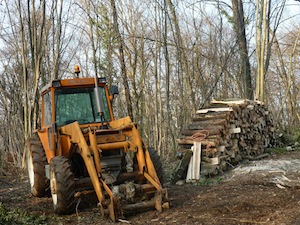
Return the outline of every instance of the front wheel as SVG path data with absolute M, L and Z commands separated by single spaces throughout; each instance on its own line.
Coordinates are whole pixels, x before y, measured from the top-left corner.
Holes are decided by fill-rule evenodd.
M 29 149 L 27 152 L 27 164 L 28 174 L 31 192 L 33 196 L 40 197 L 44 197 L 49 195 L 49 179 L 47 179 L 45 172 L 45 166 L 47 163 L 46 155 L 42 145 L 38 136 L 37 135 L 33 135 L 29 140 Z
M 50 185 L 53 202 L 54 211 L 58 214 L 69 214 L 75 211 L 75 200 L 74 193 L 75 187 L 74 176 L 71 170 L 71 166 L 68 159 L 62 156 L 58 156 L 51 159 L 50 165 Z

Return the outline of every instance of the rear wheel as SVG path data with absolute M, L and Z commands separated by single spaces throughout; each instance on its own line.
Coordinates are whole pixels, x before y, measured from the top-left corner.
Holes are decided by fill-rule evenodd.
M 45 172 L 45 166 L 47 163 L 46 155 L 42 145 L 38 136 L 37 135 L 33 135 L 29 140 L 29 149 L 27 152 L 27 164 L 29 181 L 32 195 L 38 197 L 44 197 L 48 195 L 49 195 L 49 179 L 47 179 Z
M 156 172 L 161 184 L 165 183 L 164 182 L 163 169 L 162 164 L 160 158 L 160 157 L 157 153 L 157 151 L 153 148 L 148 148 L 149 154 L 155 168 Z
M 62 156 L 58 156 L 51 159 L 50 165 L 50 184 L 54 210 L 58 214 L 67 214 L 72 213 L 75 209 L 75 202 L 74 191 L 75 189 L 74 176 L 71 170 L 71 166 L 68 159 Z

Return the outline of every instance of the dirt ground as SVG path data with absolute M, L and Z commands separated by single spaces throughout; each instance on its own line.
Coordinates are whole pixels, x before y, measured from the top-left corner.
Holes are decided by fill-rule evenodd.
M 126 224 L 233 224 L 300 224 L 300 181 L 299 177 L 300 163 L 300 151 L 296 151 L 283 154 L 272 154 L 266 159 L 258 161 L 253 161 L 242 164 L 222 175 L 209 180 L 203 179 L 198 183 L 178 185 L 167 185 L 169 193 L 170 209 L 166 210 L 161 213 L 153 210 L 133 215 L 120 222 Z M 10 224 L 18 220 L 12 217 L 12 213 L 18 214 L 18 217 L 27 217 L 18 224 L 114 224 L 108 220 L 101 219 L 100 209 L 96 207 L 97 201 L 93 200 L 93 194 L 88 196 L 83 196 L 78 203 L 78 212 L 71 215 L 63 216 L 58 216 L 53 213 L 52 202 L 52 198 L 33 198 L 29 192 L 28 178 L 24 177 L 22 179 L 10 177 L 1 177 L 0 182 L 0 197 L 1 207 L 6 209 L 6 213 L 0 212 L 0 224 Z

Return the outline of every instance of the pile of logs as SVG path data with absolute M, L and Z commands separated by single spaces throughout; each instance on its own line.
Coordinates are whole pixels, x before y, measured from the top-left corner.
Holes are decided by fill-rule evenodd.
M 258 157 L 264 153 L 265 148 L 271 145 L 274 139 L 274 133 L 275 129 L 270 114 L 264 105 L 257 101 L 246 100 L 224 101 L 213 100 L 207 108 L 198 110 L 195 116 L 190 123 L 182 132 L 181 138 L 178 139 L 179 151 L 184 152 L 190 149 L 195 142 L 201 142 L 201 175 L 215 175 L 227 169 L 228 167 L 236 164 L 243 159 L 251 159 Z

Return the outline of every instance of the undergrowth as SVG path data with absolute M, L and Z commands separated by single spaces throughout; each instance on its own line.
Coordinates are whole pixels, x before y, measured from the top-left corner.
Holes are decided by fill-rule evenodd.
M 291 151 L 300 151 L 300 128 L 296 129 L 292 129 L 286 130 L 277 131 L 279 132 L 275 135 L 275 145 L 273 148 L 269 148 L 265 150 L 266 153 L 273 154 L 285 154 Z
M 11 224 L 17 225 L 26 224 L 30 225 L 40 224 L 48 224 L 47 221 L 47 217 L 44 215 L 39 215 L 29 214 L 20 210 L 21 209 L 12 208 L 14 209 L 10 209 L 6 208 L 0 201 L 0 224 L 6 225 Z
M 292 135 L 292 139 L 294 142 L 298 142 L 299 144 L 300 140 L 300 129 L 299 128 L 294 130 Z
M 274 154 L 287 154 L 285 153 L 289 152 L 286 148 L 280 147 L 277 147 L 273 148 L 269 148 L 265 150 L 265 153 Z
M 199 186 L 207 186 L 221 183 L 223 181 L 222 177 L 219 177 L 209 178 L 204 177 L 202 178 L 197 182 L 194 183 L 194 185 Z

